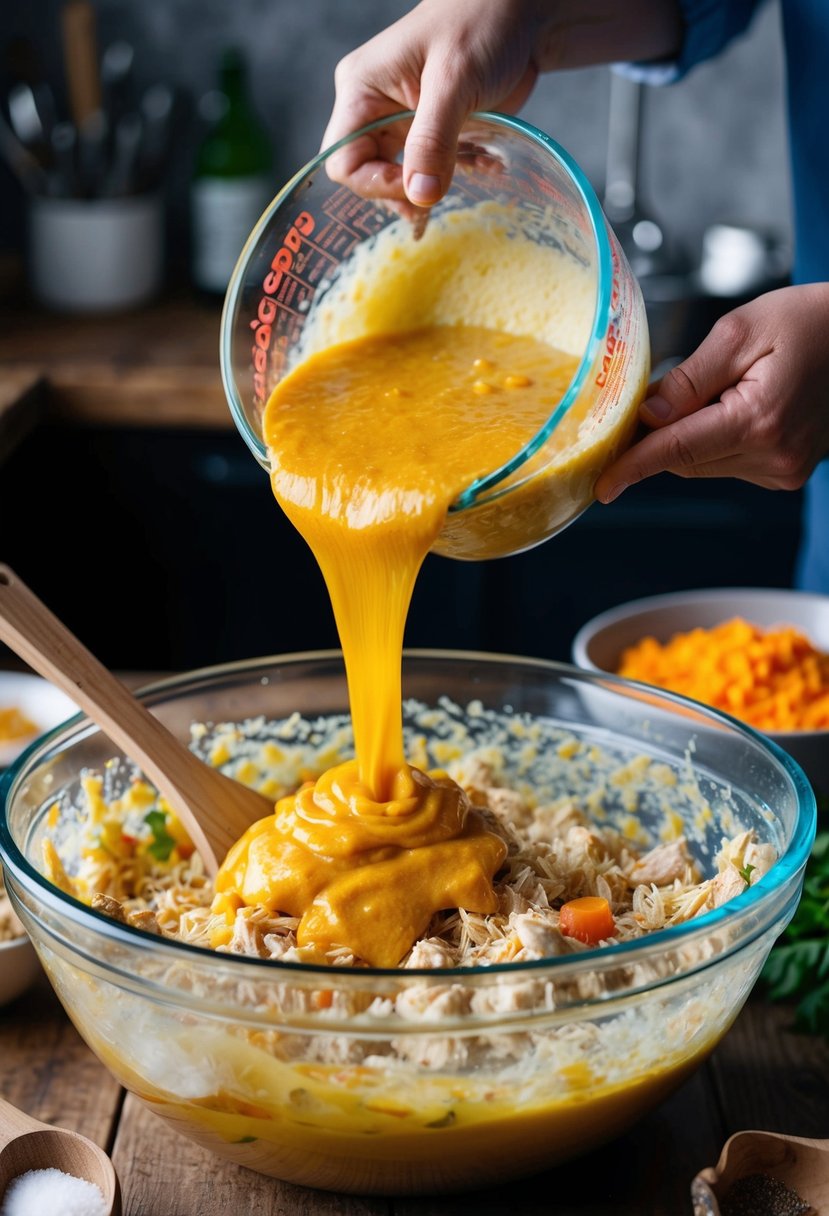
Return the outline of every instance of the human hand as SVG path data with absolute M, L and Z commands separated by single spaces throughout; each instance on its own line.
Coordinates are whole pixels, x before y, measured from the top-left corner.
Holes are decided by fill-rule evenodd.
M 657 58 L 675 53 L 681 43 L 683 24 L 678 0 L 626 0 L 625 5 L 609 5 L 606 0 L 423 0 L 409 13 L 342 59 L 335 72 L 336 99 L 321 145 L 325 148 L 375 120 L 407 110 L 416 111 L 405 144 L 399 126 L 365 136 L 329 157 L 326 168 L 333 179 L 347 184 L 362 197 L 392 199 L 428 207 L 441 200 L 452 179 L 459 132 L 472 111 L 489 109 L 515 114 L 526 101 L 540 72 L 636 59 Z M 402 166 L 396 159 L 404 151 Z
M 829 282 L 780 289 L 763 295 L 723 316 L 693 354 L 651 386 L 640 408 L 640 419 L 653 430 L 623 453 L 598 479 L 593 493 L 600 502 L 609 503 L 631 485 L 665 470 L 683 477 L 734 477 L 770 489 L 800 489 L 829 448 Z
M 321 146 L 326 147 L 372 121 L 405 110 L 416 110 L 405 144 L 404 164 L 395 163 L 404 141 L 398 125 L 353 142 L 330 158 L 327 169 L 334 180 L 346 182 L 361 196 L 407 200 L 422 207 L 436 203 L 448 189 L 453 173 L 458 135 L 466 118 L 477 108 L 515 112 L 528 97 L 538 74 L 531 55 L 536 22 L 530 18 L 530 5 L 519 0 L 424 0 L 408 14 L 339 62 L 335 74 L 336 100 Z

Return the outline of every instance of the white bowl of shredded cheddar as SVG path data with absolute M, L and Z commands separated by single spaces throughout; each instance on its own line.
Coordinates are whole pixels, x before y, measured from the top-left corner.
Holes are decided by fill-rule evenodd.
M 589 669 L 611 672 L 684 695 L 737 717 L 777 742 L 801 764 L 821 797 L 829 798 L 829 597 L 795 590 L 755 588 L 717 588 L 670 593 L 628 602 L 594 617 L 579 630 L 571 647 L 574 663 Z
M 0 872 L 0 1006 L 6 1005 L 24 993 L 32 984 L 40 973 L 40 966 L 34 949 L 21 923 L 13 910 Z
M 554 663 L 476 654 L 404 653 L 402 710 L 406 755 L 419 770 L 463 789 L 467 822 L 499 843 L 488 911 L 441 907 L 393 966 L 371 966 L 346 944 L 303 939 L 304 915 L 216 893 L 180 826 L 141 775 L 88 721 L 56 730 L 5 774 L 0 785 L 0 854 L 26 926 L 54 988 L 87 1042 L 118 1079 L 180 1132 L 244 1166 L 293 1182 L 338 1191 L 387 1195 L 477 1188 L 544 1169 L 617 1135 L 681 1084 L 727 1031 L 797 904 L 815 828 L 815 798 L 799 767 L 769 741 L 725 717 L 655 692 L 659 722 L 626 682 Z M 348 692 L 339 653 L 250 660 L 165 681 L 139 694 L 205 760 L 274 797 L 278 810 L 292 791 L 353 754 Z M 434 869 L 413 867 L 397 885 L 362 885 L 378 911 L 374 938 L 358 923 L 367 950 L 396 933 L 429 891 Z M 582 693 L 599 688 L 625 710 L 625 729 L 607 730 Z M 385 844 L 366 869 L 375 874 L 418 851 Z
M 77 707 L 63 692 L 41 677 L 25 672 L 0 672 L 0 768 L 10 764 L 39 734 L 77 713 Z

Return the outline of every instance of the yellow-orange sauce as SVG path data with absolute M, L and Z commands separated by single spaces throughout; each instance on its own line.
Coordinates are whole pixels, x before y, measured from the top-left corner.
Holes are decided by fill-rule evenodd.
M 623 1081 L 611 1080 L 581 1061 L 519 1080 L 499 1078 L 486 1069 L 476 1075 L 442 1075 L 355 1065 L 285 1062 L 237 1036 L 223 1036 L 220 1044 L 206 1028 L 170 1028 L 170 1046 L 176 1048 L 176 1068 L 192 1058 L 192 1072 L 198 1075 L 203 1059 L 219 1053 L 225 1086 L 203 1098 L 174 1098 L 131 1068 L 98 1034 L 94 1021 L 84 1030 L 93 1048 L 123 1083 L 182 1133 L 241 1165 L 302 1185 L 360 1193 L 441 1192 L 514 1177 L 553 1166 L 615 1137 L 655 1104 L 667 1098 L 705 1058 L 732 1020 L 718 1008 L 708 1036 L 689 1030 L 687 1044 L 655 1067 L 639 1067 L 630 1059 L 625 1064 L 631 1075 Z
M 326 580 L 345 657 L 356 756 L 277 804 L 275 816 L 255 824 L 231 850 L 216 880 L 217 903 L 231 918 L 240 902 L 298 916 L 298 943 L 325 951 L 341 945 L 375 966 L 396 966 L 439 909 L 457 907 L 486 914 L 498 908 L 491 880 L 507 855 L 502 839 L 487 831 L 462 790 L 443 773 L 424 774 L 406 764 L 401 719 L 401 660 L 405 621 L 416 577 L 454 499 L 473 481 L 511 459 L 539 430 L 571 381 L 578 360 L 534 339 L 471 326 L 429 326 L 415 331 L 369 336 L 336 345 L 309 357 L 277 386 L 264 413 L 264 436 L 270 454 L 274 495 L 311 548 Z

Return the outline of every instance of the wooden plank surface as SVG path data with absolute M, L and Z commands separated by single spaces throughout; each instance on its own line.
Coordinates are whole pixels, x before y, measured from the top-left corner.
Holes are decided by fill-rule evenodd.
M 122 1088 L 93 1055 L 67 1017 L 43 974 L 34 987 L 10 1005 L 0 1009 L 0 1095 L 35 1118 L 82 1133 L 107 1150 L 112 1145 L 123 1099 Z
M 233 424 L 222 385 L 219 363 L 220 306 L 185 296 L 167 299 L 135 312 L 97 317 L 71 316 L 19 308 L 0 309 L 0 423 L 22 395 L 24 386 L 40 380 L 48 384 L 48 416 L 84 425 L 202 427 L 231 428 Z
M 458 1195 L 392 1199 L 340 1195 L 288 1185 L 220 1160 L 172 1130 L 137 1099 L 124 1093 L 79 1037 L 44 980 L 29 993 L 0 1012 L 0 1093 L 33 1116 L 78 1130 L 110 1149 L 124 1191 L 124 1216 L 223 1216 L 227 1213 L 254 1213 L 258 1216 L 466 1216 L 503 1216 L 691 1216 L 690 1183 L 697 1170 L 715 1163 L 725 1139 L 735 1131 L 753 1127 L 821 1138 L 829 1136 L 829 1043 L 791 1030 L 791 1010 L 752 998 L 712 1057 L 681 1088 L 625 1135 L 582 1158 L 516 1184 Z
M 49 419 L 61 422 L 87 425 L 201 429 L 232 429 L 233 421 L 222 385 L 216 354 L 215 366 L 190 368 L 134 367 L 119 369 L 102 366 L 85 368 L 72 365 L 54 365 L 49 372 Z
M 6 369 L 0 370 L 0 466 L 10 456 L 16 447 L 44 418 L 46 406 L 46 382 L 38 369 Z
M 756 1000 L 749 1003 L 739 1020 L 739 1034 L 727 1038 L 712 1060 L 712 1075 L 717 1102 L 731 1131 L 753 1128 L 806 1137 L 829 1138 L 829 1041 L 797 1032 L 790 1009 Z
M 232 1216 L 250 1213 L 259 1216 L 388 1216 L 388 1201 L 329 1194 L 290 1185 L 218 1159 L 207 1150 L 175 1132 L 130 1094 L 126 1100 L 112 1156 L 122 1187 L 125 1216 Z

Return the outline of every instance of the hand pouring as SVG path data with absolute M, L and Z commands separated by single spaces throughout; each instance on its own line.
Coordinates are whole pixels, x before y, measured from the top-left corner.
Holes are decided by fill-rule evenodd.
M 114 675 L 107 670 L 8 567 L 0 564 L 0 639 L 37 672 L 67 693 L 92 720 L 151 780 L 186 828 L 210 875 L 214 875 L 229 849 L 253 822 L 273 813 L 273 802 L 210 767 L 186 748 Z

